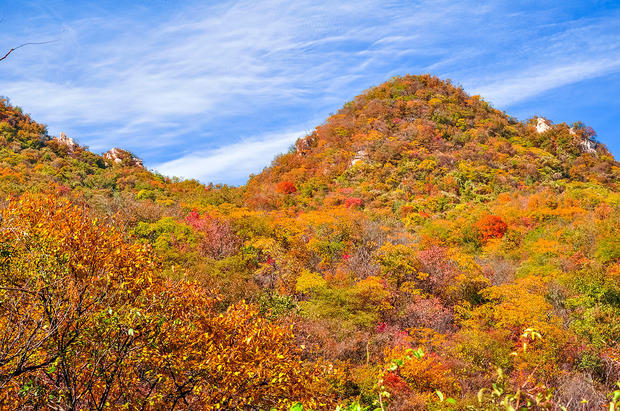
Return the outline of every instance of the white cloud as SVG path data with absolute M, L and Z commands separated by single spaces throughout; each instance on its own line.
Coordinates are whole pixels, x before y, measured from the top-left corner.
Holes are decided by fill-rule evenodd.
M 620 30 L 618 30 L 620 19 L 614 16 L 603 18 L 574 20 L 555 25 L 557 31 L 553 34 L 521 45 L 520 49 L 509 50 L 514 54 L 498 71 L 490 70 L 466 81 L 470 86 L 468 90 L 483 97 L 496 105 L 506 107 L 512 104 L 530 99 L 550 90 L 582 81 L 606 75 L 620 71 Z
M 606 58 L 596 61 L 583 61 L 558 65 L 546 64 L 531 68 L 524 72 L 518 72 L 511 76 L 506 76 L 506 73 L 500 78 L 486 85 L 469 89 L 473 93 L 481 95 L 488 101 L 499 106 L 507 106 L 536 96 L 553 89 L 566 85 L 611 73 L 620 70 L 620 55 L 614 59 Z
M 275 154 L 285 152 L 299 138 L 307 134 L 307 132 L 297 132 L 270 134 L 227 145 L 211 150 L 193 152 L 177 159 L 153 166 L 153 169 L 165 175 L 199 179 L 203 183 L 225 181 L 236 183 L 244 183 L 250 174 L 259 172 L 274 158 Z

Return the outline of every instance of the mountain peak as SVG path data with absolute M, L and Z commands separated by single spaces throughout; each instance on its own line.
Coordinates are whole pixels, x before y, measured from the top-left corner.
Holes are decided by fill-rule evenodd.
M 303 204 L 320 204 L 325 198 L 343 188 L 349 188 L 367 204 L 375 203 L 390 207 L 396 202 L 407 202 L 419 195 L 427 195 L 429 185 L 450 197 L 449 203 L 459 202 L 460 198 L 481 200 L 491 198 L 503 190 L 573 179 L 582 180 L 594 179 L 611 184 L 616 177 L 612 168 L 616 163 L 605 147 L 595 142 L 596 133 L 579 122 L 571 127 L 565 124 L 552 125 L 550 121 L 541 117 L 522 122 L 492 107 L 479 96 L 469 96 L 462 88 L 430 75 L 409 75 L 396 78 L 368 90 L 344 106 L 310 134 L 296 142 L 294 151 L 280 156 L 267 168 L 248 182 L 248 198 L 261 207 L 275 207 L 279 202 L 277 190 L 269 189 L 286 180 L 308 195 Z M 265 191 L 276 193 L 270 200 L 265 198 Z M 378 183 L 370 189 L 369 181 Z

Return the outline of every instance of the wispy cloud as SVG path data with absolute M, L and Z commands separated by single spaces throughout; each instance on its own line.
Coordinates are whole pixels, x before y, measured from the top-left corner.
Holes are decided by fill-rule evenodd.
M 604 58 L 597 61 L 581 61 L 553 66 L 551 63 L 528 69 L 524 72 L 518 72 L 509 78 L 498 79 L 491 83 L 478 88 L 473 88 L 471 91 L 482 96 L 487 100 L 499 106 L 505 106 L 525 100 L 561 86 L 597 77 L 620 70 L 620 55 L 615 58 Z
M 400 35 L 414 28 L 436 26 L 439 18 L 448 19 L 451 13 L 466 12 L 464 7 L 437 8 L 416 6 L 408 15 L 404 5 L 385 6 L 384 2 L 372 1 L 357 5 L 319 1 L 301 1 L 291 4 L 268 0 L 231 2 L 208 6 L 191 5 L 180 9 L 168 19 L 152 27 L 133 15 L 86 17 L 64 22 L 58 43 L 37 52 L 36 58 L 23 57 L 10 67 L 0 67 L 7 74 L 0 84 L 2 92 L 48 123 L 53 133 L 63 129 L 79 133 L 96 149 L 104 149 L 103 144 L 128 144 L 135 149 L 153 138 L 152 133 L 183 136 L 210 125 L 214 120 L 237 116 L 263 114 L 295 105 L 322 110 L 360 91 L 359 84 L 371 85 L 370 81 L 385 79 L 387 62 L 399 53 L 423 55 L 431 50 L 428 44 L 414 44 L 417 34 Z M 160 139 L 159 145 L 176 144 L 174 140 Z M 43 25 L 47 37 L 53 30 Z M 23 73 L 23 67 L 28 67 L 29 75 Z
M 620 19 L 617 15 L 598 19 L 583 19 L 557 24 L 552 34 L 538 38 L 536 42 L 524 44 L 520 50 L 513 50 L 512 59 L 505 62 L 505 67 L 495 73 L 483 74 L 474 79 L 470 79 L 470 91 L 481 95 L 496 105 L 504 107 L 526 100 L 556 88 L 620 71 L 620 32 L 619 28 Z
M 249 145 L 263 162 L 288 146 L 288 130 L 297 130 L 332 112 L 356 94 L 397 74 L 429 72 L 450 78 L 502 107 L 531 98 L 547 90 L 620 70 L 619 13 L 593 19 L 556 19 L 557 10 L 546 8 L 523 10 L 502 1 L 481 6 L 476 1 L 401 1 L 331 2 L 324 0 L 305 0 L 286 2 L 276 0 L 175 3 L 159 3 L 153 7 L 125 5 L 112 9 L 93 2 L 77 11 L 71 1 L 56 0 L 52 5 L 32 0 L 33 8 L 22 13 L 36 17 L 6 27 L 9 34 L 0 40 L 0 47 L 22 39 L 35 40 L 54 38 L 57 42 L 13 56 L 9 64 L 0 64 L 0 93 L 8 96 L 38 120 L 47 123 L 53 135 L 63 130 L 99 152 L 116 145 L 136 151 L 148 165 L 157 164 L 162 171 L 181 176 L 237 183 L 247 177 L 226 164 Z
M 283 153 L 299 138 L 308 133 L 300 131 L 287 133 L 270 134 L 230 144 L 210 150 L 198 151 L 187 154 L 177 159 L 152 166 L 157 171 L 168 176 L 191 176 L 205 182 L 234 181 L 245 181 L 250 174 L 260 172 L 274 157 L 274 153 Z

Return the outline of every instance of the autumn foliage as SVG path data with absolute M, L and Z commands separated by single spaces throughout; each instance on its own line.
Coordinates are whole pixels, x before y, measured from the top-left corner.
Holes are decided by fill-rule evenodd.
M 286 181 L 283 181 L 277 184 L 276 190 L 281 193 L 286 194 L 292 194 L 296 192 L 297 190 L 294 184 L 290 182 Z
M 3 299 L 0 327 L 0 403 L 12 408 L 32 407 L 95 408 L 128 405 L 139 408 L 201 407 L 205 405 L 235 408 L 253 404 L 272 406 L 301 401 L 311 406 L 325 405 L 331 401 L 321 363 L 305 363 L 290 331 L 261 318 L 256 307 L 243 303 L 236 304 L 220 314 L 213 311 L 218 298 L 198 285 L 184 282 L 173 283 L 154 273 L 156 266 L 148 247 L 127 242 L 121 233 L 89 217 L 80 206 L 47 198 L 24 197 L 2 209 L 0 232 L 1 267 L 0 288 Z
M 217 259 L 234 254 L 239 242 L 229 222 L 223 219 L 206 214 L 201 217 L 197 211 L 191 211 L 184 221 L 189 225 L 199 234 L 200 238 L 198 247 L 201 253 Z
M 5 100 L 0 101 L 0 194 L 7 200 L 0 205 L 0 409 L 282 409 L 365 409 L 511 409 L 609 408 L 620 373 L 620 242 L 620 166 L 585 124 L 549 124 L 549 130 L 538 134 L 535 119 L 519 121 L 458 87 L 429 75 L 396 77 L 357 96 L 243 186 L 233 187 L 165 177 L 129 161 L 116 162 L 48 135 L 45 128 Z
M 508 228 L 507 224 L 503 221 L 500 217 L 492 215 L 487 215 L 479 219 L 476 223 L 476 227 L 483 241 L 486 241 L 492 238 L 501 238 L 506 232 Z
M 349 208 L 353 207 L 355 207 L 353 208 L 362 206 L 363 202 L 363 200 L 359 198 L 355 197 L 349 197 L 345 199 L 345 206 Z

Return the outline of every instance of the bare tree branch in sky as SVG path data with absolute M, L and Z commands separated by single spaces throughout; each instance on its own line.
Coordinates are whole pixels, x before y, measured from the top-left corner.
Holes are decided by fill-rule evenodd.
M 24 43 L 16 47 L 10 49 L 5 55 L 0 58 L 0 62 L 1 61 L 5 59 L 13 52 L 18 49 L 28 45 L 38 45 L 51 43 L 55 40 L 50 40 L 52 41 L 38 42 L 30 42 Z

